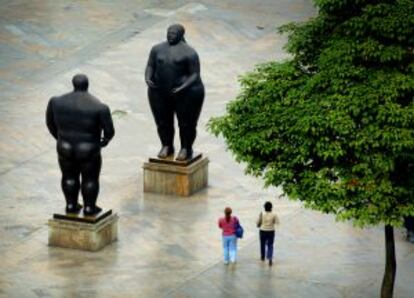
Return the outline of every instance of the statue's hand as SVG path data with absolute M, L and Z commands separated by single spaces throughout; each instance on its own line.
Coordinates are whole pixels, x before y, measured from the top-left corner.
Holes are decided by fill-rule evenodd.
M 181 87 L 173 88 L 171 91 L 172 94 L 176 94 L 182 91 L 184 89 L 181 85 Z
M 102 138 L 100 142 L 100 145 L 103 149 L 103 147 L 107 146 L 108 142 L 108 140 L 107 140 L 103 138 Z
M 146 82 L 148 86 L 149 87 L 154 89 L 158 88 L 157 87 L 153 81 L 151 80 L 146 80 Z

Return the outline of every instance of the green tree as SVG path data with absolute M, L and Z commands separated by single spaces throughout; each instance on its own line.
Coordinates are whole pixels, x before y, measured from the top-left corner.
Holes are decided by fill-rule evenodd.
M 288 35 L 286 50 L 292 55 L 289 60 L 281 62 L 270 62 L 257 66 L 255 70 L 241 77 L 241 91 L 237 98 L 228 104 L 226 115 L 210 119 L 209 128 L 216 136 L 222 135 L 236 160 L 246 164 L 246 173 L 263 178 L 266 185 L 280 186 L 289 198 L 303 201 L 306 207 L 336 215 L 337 220 L 351 220 L 359 227 L 381 224 L 385 226 L 386 252 L 386 267 L 380 297 L 392 297 L 396 268 L 393 227 L 400 226 L 404 216 L 414 215 L 414 182 L 412 172 L 414 160 L 414 0 L 315 0 L 318 11 L 317 16 L 303 23 L 293 23 L 282 26 L 279 31 Z

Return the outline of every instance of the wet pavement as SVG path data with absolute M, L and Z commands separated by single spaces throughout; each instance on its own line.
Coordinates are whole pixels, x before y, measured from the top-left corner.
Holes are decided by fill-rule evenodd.
M 0 297 L 372 297 L 378 297 L 384 264 L 383 233 L 380 228 L 357 229 L 348 223 L 338 223 L 330 216 L 306 210 L 298 203 L 276 198 L 280 195 L 279 189 L 264 189 L 261 181 L 244 175 L 242 166 L 234 162 L 222 139 L 216 139 L 206 131 L 206 123 L 211 116 L 222 114 L 228 101 L 236 96 L 238 91 L 237 76 L 250 69 L 257 63 L 287 57 L 282 49 L 285 39 L 275 34 L 275 27 L 286 22 L 306 19 L 315 12 L 309 1 L 296 0 L 224 1 L 67 1 L 0 1 L 0 199 L 2 206 L 0 213 Z M 50 97 L 70 91 L 70 78 L 80 71 L 90 77 L 90 91 L 112 108 L 117 136 L 103 152 L 104 160 L 99 201 L 102 206 L 113 209 L 120 217 L 118 242 L 97 253 L 93 253 L 47 247 L 47 223 L 53 213 L 63 209 L 63 197 L 59 188 L 60 176 L 52 137 L 48 135 L 44 122 L 45 107 Z M 142 190 L 142 163 L 159 150 L 159 142 L 148 104 L 143 76 L 148 53 L 152 45 L 164 39 L 166 28 L 173 22 L 181 22 L 186 28 L 186 40 L 198 51 L 207 92 L 195 147 L 210 158 L 209 188 L 189 198 L 144 194 Z M 273 201 L 282 223 L 277 232 L 275 266 L 270 269 L 258 260 L 258 239 L 254 221 L 266 199 Z M 240 241 L 239 262 L 234 268 L 222 265 L 220 234 L 215 222 L 226 205 L 231 205 L 246 229 L 246 238 Z M 402 230 L 396 234 L 398 265 L 395 297 L 414 297 L 414 246 L 404 241 Z

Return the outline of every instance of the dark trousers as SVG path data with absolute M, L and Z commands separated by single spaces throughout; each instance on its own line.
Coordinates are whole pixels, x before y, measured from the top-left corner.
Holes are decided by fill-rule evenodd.
M 407 217 L 405 218 L 404 219 L 404 223 L 407 230 L 407 231 L 414 232 L 414 217 Z
M 260 230 L 260 244 L 261 260 L 265 259 L 265 255 L 268 260 L 272 260 L 273 256 L 273 250 L 275 235 L 275 231 L 264 231 Z

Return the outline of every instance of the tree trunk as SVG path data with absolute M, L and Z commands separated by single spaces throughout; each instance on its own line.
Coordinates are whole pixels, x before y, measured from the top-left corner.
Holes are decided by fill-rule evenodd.
M 392 225 L 385 225 L 385 236 L 386 258 L 386 263 L 384 275 L 382 284 L 381 293 L 381 298 L 393 298 L 393 293 L 396 271 L 396 261 L 395 250 L 394 231 Z

